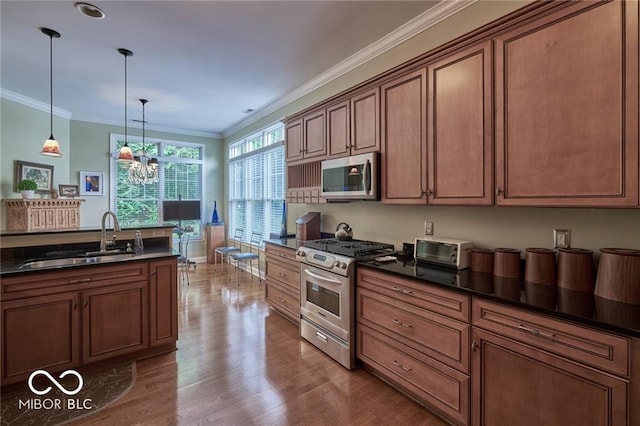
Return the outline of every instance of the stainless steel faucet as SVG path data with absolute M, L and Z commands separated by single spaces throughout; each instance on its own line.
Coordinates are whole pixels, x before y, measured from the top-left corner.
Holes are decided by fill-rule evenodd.
M 106 220 L 109 215 L 113 218 L 114 225 L 114 232 L 120 232 L 120 228 L 119 223 L 117 217 L 115 213 L 111 211 L 106 211 L 102 217 L 101 235 L 100 250 L 101 252 L 105 252 L 108 246 L 115 245 L 115 234 L 113 239 L 107 242 L 106 233 Z

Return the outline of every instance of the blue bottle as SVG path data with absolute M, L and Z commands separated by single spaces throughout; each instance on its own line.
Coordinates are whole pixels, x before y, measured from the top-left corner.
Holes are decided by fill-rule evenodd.
M 217 203 L 218 202 L 214 201 L 214 206 L 212 216 L 212 223 L 218 223 L 219 221 L 219 219 L 217 209 Z

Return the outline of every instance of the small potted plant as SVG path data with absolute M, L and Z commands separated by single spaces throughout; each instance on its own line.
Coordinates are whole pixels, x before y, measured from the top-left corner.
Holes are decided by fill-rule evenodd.
M 37 190 L 37 184 L 34 180 L 30 179 L 23 179 L 17 184 L 17 189 L 20 190 L 23 198 L 33 198 L 35 194 L 35 190 Z

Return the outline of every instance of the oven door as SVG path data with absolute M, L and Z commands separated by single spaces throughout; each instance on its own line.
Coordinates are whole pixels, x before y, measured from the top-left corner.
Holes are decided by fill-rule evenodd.
M 351 314 L 352 278 L 336 274 L 301 262 L 301 315 L 348 342 L 351 323 Z

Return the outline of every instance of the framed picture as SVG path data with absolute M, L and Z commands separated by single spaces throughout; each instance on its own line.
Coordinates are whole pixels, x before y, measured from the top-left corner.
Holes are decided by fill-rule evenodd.
M 59 196 L 66 197 L 71 197 L 71 198 L 75 197 L 79 195 L 79 186 L 77 185 L 68 185 L 60 184 L 59 187 Z
M 13 188 L 14 192 L 20 192 L 17 188 L 18 182 L 24 179 L 31 179 L 35 181 L 37 185 L 36 193 L 50 193 L 53 188 L 53 176 L 54 166 L 50 165 L 27 162 L 19 160 L 16 160 L 15 165 L 14 187 Z
M 80 171 L 80 195 L 95 196 L 100 196 L 104 195 L 104 172 L 94 172 Z

